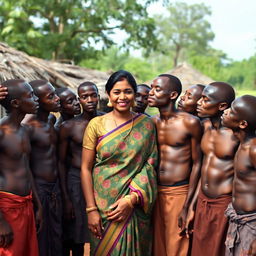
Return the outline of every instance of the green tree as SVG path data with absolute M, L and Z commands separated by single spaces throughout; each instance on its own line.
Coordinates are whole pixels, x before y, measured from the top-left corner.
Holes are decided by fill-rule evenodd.
M 172 53 L 173 65 L 176 66 L 180 58 L 182 53 L 185 54 L 187 50 L 192 50 L 196 52 L 201 53 L 206 51 L 208 47 L 208 43 L 214 38 L 214 34 L 211 30 L 210 23 L 206 19 L 207 16 L 211 14 L 210 8 L 203 4 L 197 4 L 189 5 L 183 2 L 178 2 L 170 4 L 167 8 L 168 12 L 169 13 L 167 17 L 160 15 L 155 16 L 155 18 L 157 25 L 159 44 L 158 50 L 164 54 L 168 54 Z
M 85 58 L 89 58 L 95 54 L 95 44 L 99 50 L 105 49 L 114 44 L 114 39 L 110 36 L 114 33 L 118 34 L 123 30 L 126 34 L 125 47 L 135 47 L 155 48 L 157 41 L 153 35 L 155 27 L 153 18 L 148 17 L 147 6 L 155 0 L 143 0 L 139 1 L 133 0 L 36 0 L 0 0 L 0 39 L 17 48 L 25 51 L 30 54 L 49 59 L 71 59 L 77 62 Z

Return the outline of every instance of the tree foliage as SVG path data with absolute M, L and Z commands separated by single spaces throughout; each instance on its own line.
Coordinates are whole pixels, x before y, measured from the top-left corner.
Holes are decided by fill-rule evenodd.
M 153 35 L 155 27 L 153 19 L 148 16 L 147 7 L 153 0 L 143 0 L 139 1 L 133 0 L 36 0 L 0 0 L 0 40 L 4 41 L 11 45 L 32 55 L 35 55 L 47 59 L 71 59 L 77 62 L 83 59 L 93 56 L 98 49 L 105 49 L 111 46 L 114 42 L 112 35 L 113 33 L 120 34 L 123 30 L 126 34 L 125 47 L 134 47 L 155 48 L 157 41 Z
M 197 4 L 189 5 L 183 2 L 175 2 L 177 3 L 172 3 L 167 7 L 168 13 L 167 17 L 160 15 L 154 17 L 157 23 L 159 36 L 158 38 L 160 42 L 159 47 L 159 51 L 165 54 L 169 54 L 172 53 L 173 61 L 173 65 L 176 66 L 180 58 L 182 53 L 184 54 L 187 50 L 192 50 L 199 53 L 205 52 L 208 48 L 208 44 L 214 38 L 214 34 L 211 30 L 210 23 L 206 19 L 207 16 L 211 14 L 210 8 L 203 4 Z

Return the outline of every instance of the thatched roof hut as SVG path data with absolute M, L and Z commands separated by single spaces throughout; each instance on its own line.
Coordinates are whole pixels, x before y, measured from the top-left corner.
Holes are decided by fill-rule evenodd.
M 185 62 L 170 70 L 163 73 L 168 74 L 170 74 L 175 76 L 179 78 L 182 84 L 182 88 L 184 92 L 189 86 L 196 84 L 201 84 L 206 85 L 212 82 L 214 82 L 214 80 L 201 73 L 201 72 L 195 69 L 189 64 Z M 152 81 L 149 81 L 145 83 L 147 84 L 151 84 Z
M 0 42 L 0 83 L 8 79 L 23 79 L 29 81 L 37 79 L 41 79 L 50 81 L 55 87 L 68 87 L 76 91 L 79 84 L 85 81 L 89 81 L 94 82 L 98 86 L 101 98 L 105 98 L 105 84 L 109 76 L 107 73 L 95 70 L 84 68 L 78 66 L 50 61 L 45 60 L 27 55 L 26 53 L 22 52 L 8 46 L 7 44 Z

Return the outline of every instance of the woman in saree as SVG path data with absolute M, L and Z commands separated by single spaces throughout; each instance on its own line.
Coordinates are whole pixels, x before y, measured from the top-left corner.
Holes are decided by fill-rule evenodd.
M 152 232 L 151 217 L 152 209 L 157 193 L 156 179 L 157 155 L 156 134 L 154 125 L 150 118 L 143 114 L 136 114 L 130 111 L 133 105 L 137 87 L 136 82 L 132 75 L 128 71 L 120 70 L 111 75 L 106 84 L 106 89 L 109 99 L 108 106 L 113 106 L 113 111 L 101 116 L 96 117 L 90 121 L 85 131 L 83 143 L 81 178 L 82 186 L 87 204 L 86 211 L 88 215 L 88 226 L 92 234 L 91 239 L 91 255 L 101 256 L 108 255 L 151 255 L 151 246 Z

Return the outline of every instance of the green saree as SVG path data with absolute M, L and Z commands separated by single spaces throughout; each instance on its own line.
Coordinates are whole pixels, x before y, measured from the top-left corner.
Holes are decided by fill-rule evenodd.
M 91 255 L 101 256 L 108 255 L 144 255 L 151 255 L 151 245 L 152 235 L 151 214 L 153 205 L 157 194 L 156 177 L 157 155 L 156 134 L 153 122 L 146 115 L 140 114 L 130 120 L 104 135 L 99 137 L 96 131 L 95 126 L 99 125 L 100 118 L 104 118 L 104 116 L 94 118 L 89 124 L 86 130 L 83 146 L 86 147 L 86 137 L 97 136 L 97 144 L 96 148 L 97 156 L 96 163 L 93 170 L 93 179 L 95 200 L 103 222 L 104 230 L 103 238 L 100 240 L 91 236 Z M 107 214 L 110 205 L 126 195 L 129 195 L 133 190 L 139 195 L 140 201 L 140 205 L 136 206 L 130 216 L 125 220 L 121 222 L 111 222 L 107 220 Z

